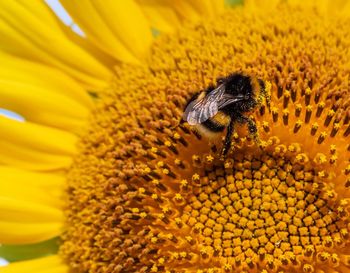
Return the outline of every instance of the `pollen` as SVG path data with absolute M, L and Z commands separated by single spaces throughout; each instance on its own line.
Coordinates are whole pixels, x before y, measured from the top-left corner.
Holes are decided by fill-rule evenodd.
M 349 67 L 350 53 L 347 39 L 350 35 L 348 19 L 335 17 L 325 20 L 318 9 L 290 7 L 283 1 L 277 12 L 271 13 L 267 10 L 253 15 L 243 7 L 230 10 L 213 20 L 187 25 L 176 34 L 160 36 L 153 45 L 146 65 L 142 67 L 123 65 L 117 69 L 111 86 L 100 95 L 98 105 L 91 116 L 90 127 L 79 144 L 80 154 L 76 157 L 68 177 L 67 198 L 67 226 L 60 252 L 75 272 L 109 273 L 136 272 L 207 273 L 244 272 L 248 273 L 297 272 L 348 272 L 350 264 L 350 219 L 350 140 Z M 271 112 L 263 103 L 249 114 L 257 125 L 260 140 L 256 142 L 249 137 L 247 125 L 236 125 L 232 140 L 232 146 L 225 159 L 220 156 L 225 132 L 214 139 L 206 139 L 187 124 L 179 124 L 187 101 L 197 92 L 215 83 L 217 78 L 239 71 L 264 79 L 266 89 L 271 95 Z

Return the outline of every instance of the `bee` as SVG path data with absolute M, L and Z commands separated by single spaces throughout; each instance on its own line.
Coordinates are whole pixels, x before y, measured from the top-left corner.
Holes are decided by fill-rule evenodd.
M 231 146 L 231 138 L 234 131 L 234 127 L 235 123 L 243 124 L 247 124 L 250 136 L 258 143 L 258 136 L 257 127 L 254 121 L 243 114 L 250 112 L 263 103 L 264 98 L 270 111 L 270 88 L 271 84 L 260 79 L 241 73 L 235 73 L 223 78 L 218 78 L 216 86 L 209 86 L 206 90 L 197 93 L 190 99 L 185 107 L 181 122 L 186 122 L 190 125 L 194 126 L 197 131 L 202 135 L 212 137 L 223 132 L 227 127 L 227 130 L 221 155 L 226 156 Z

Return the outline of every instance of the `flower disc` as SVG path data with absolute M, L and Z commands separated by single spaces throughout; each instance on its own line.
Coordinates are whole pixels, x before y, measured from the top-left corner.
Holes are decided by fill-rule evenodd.
M 350 127 L 349 60 L 349 20 L 336 17 L 327 18 L 315 8 L 299 8 L 281 4 L 276 12 L 257 12 L 253 14 L 240 7 L 228 12 L 212 21 L 188 26 L 175 35 L 160 37 L 153 46 L 147 67 L 139 68 L 125 66 L 115 72 L 115 80 L 103 96 L 91 120 L 89 130 L 82 139 L 79 154 L 69 174 L 67 218 L 69 224 L 60 250 L 71 266 L 81 272 L 322 272 L 348 272 L 350 263 L 349 248 Z M 189 125 L 177 126 L 187 101 L 193 94 L 215 82 L 216 78 L 240 71 L 271 82 L 271 112 L 264 106 L 249 114 L 255 119 L 262 144 L 260 148 L 247 135 L 245 126 L 236 126 L 231 150 L 225 160 L 220 160 L 221 138 L 209 140 L 192 131 Z

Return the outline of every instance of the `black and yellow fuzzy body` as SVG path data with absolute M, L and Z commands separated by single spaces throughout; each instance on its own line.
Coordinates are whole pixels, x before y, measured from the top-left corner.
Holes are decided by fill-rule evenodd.
M 225 157 L 231 145 L 231 137 L 234 132 L 234 123 L 247 124 L 249 132 L 255 141 L 258 141 L 257 128 L 254 121 L 244 114 L 252 111 L 265 100 L 268 107 L 270 106 L 270 98 L 268 89 L 265 82 L 252 76 L 241 73 L 234 73 L 227 77 L 218 79 L 216 86 L 210 86 L 204 91 L 196 93 L 187 103 L 183 116 L 183 121 L 187 122 L 195 128 L 200 134 L 210 138 L 213 138 L 219 135 L 227 128 L 227 131 L 222 152 Z
M 223 131 L 227 128 L 231 120 L 230 116 L 229 116 L 222 112 L 218 112 L 216 115 L 201 123 L 200 123 L 193 125 L 193 129 L 199 133 L 201 135 L 206 137 L 210 139 L 214 139 L 220 136 Z

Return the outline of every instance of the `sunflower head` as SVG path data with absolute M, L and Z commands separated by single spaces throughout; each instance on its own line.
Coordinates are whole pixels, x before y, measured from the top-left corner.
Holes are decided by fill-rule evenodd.
M 96 55 L 101 60 L 106 58 L 105 53 L 112 49 L 119 50 L 114 58 L 124 59 L 125 63 L 108 70 L 108 80 L 99 93 L 85 132 L 79 134 L 78 150 L 68 171 L 64 194 L 65 230 L 61 237 L 59 254 L 71 270 L 78 272 L 146 272 L 191 273 L 347 272 L 350 266 L 349 241 L 350 183 L 349 38 L 349 18 L 340 12 L 326 15 L 324 6 L 300 5 L 290 1 L 263 6 L 247 1 L 244 6 L 225 11 L 218 16 L 207 13 L 208 20 L 188 20 L 179 31 L 159 36 L 151 45 L 148 34 L 142 38 L 150 49 L 149 53 L 124 37 L 116 44 L 107 39 L 112 33 L 99 34 L 105 43 L 99 42 L 98 35 L 92 31 L 90 21 L 78 12 L 73 2 L 65 4 L 93 40 L 95 46 L 104 52 Z M 235 123 L 230 150 L 224 160 L 221 156 L 225 132 L 210 140 L 186 123 L 179 125 L 185 107 L 194 94 L 216 84 L 217 80 L 233 73 L 242 73 L 264 81 L 269 100 L 257 98 L 259 105 L 246 114 L 256 125 L 260 142 L 251 137 L 247 124 Z M 165 14 L 175 14 L 181 18 L 192 12 L 194 7 L 203 7 L 193 0 L 191 5 L 181 1 L 181 7 L 170 13 L 169 4 L 161 5 Z M 95 8 L 109 20 L 95 22 L 101 27 L 108 23 L 114 32 L 120 27 L 110 17 L 110 11 L 96 2 Z M 100 82 L 68 70 L 86 86 L 102 86 Z M 152 14 L 151 1 L 145 1 L 143 13 Z M 125 45 L 132 46 L 132 51 L 125 53 Z M 210 1 L 202 1 L 209 5 L 216 6 Z M 75 141 L 62 134 L 70 143 Z M 144 65 L 136 65 L 143 59 Z
M 69 175 L 68 227 L 61 250 L 70 265 L 82 271 L 131 272 L 318 272 L 347 268 L 349 261 L 347 250 L 349 235 L 349 139 L 348 80 L 348 69 L 344 67 L 349 57 L 341 37 L 349 34 L 344 20 L 323 20 L 317 10 L 295 8 L 281 3 L 278 13 L 251 14 L 242 8 L 228 11 L 216 20 L 188 26 L 175 35 L 161 37 L 153 44 L 147 67 L 141 68 L 126 66 L 115 72 L 114 84 L 104 95 L 94 114 L 89 131 L 82 140 L 80 152 Z M 236 126 L 231 150 L 225 160 L 220 159 L 221 138 L 210 140 L 193 131 L 189 125 L 177 126 L 185 105 L 194 93 L 205 89 L 219 78 L 236 71 L 248 73 L 271 83 L 271 112 L 259 107 L 249 115 L 257 124 L 261 145 L 257 145 L 248 135 L 246 126 Z

